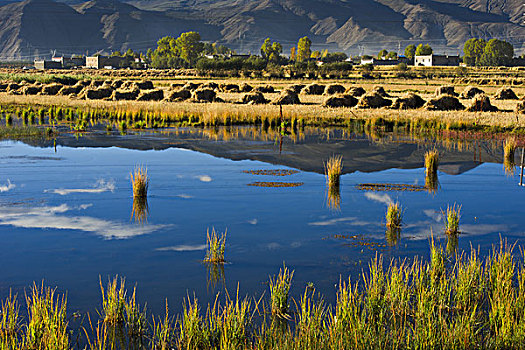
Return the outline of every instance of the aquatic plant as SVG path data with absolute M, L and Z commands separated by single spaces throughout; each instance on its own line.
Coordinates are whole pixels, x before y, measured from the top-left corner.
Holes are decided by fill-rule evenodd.
M 137 223 L 143 224 L 143 223 L 147 222 L 147 218 L 149 214 L 149 209 L 147 197 L 135 197 L 134 195 L 133 200 L 131 218 L 131 219 Z
M 504 153 L 503 162 L 505 173 L 508 175 L 514 175 L 516 163 L 515 165 L 515 151 L 517 147 L 517 143 L 515 138 L 514 137 L 510 137 L 505 140 L 504 147 Z
M 101 278 L 100 281 L 100 286 L 102 298 L 102 308 L 101 315 L 103 322 L 113 326 L 123 324 L 125 320 L 126 296 L 127 293 L 125 287 L 125 278 L 120 278 L 116 275 L 114 278 L 108 280 L 107 288 L 104 289 Z
M 217 233 L 213 227 L 211 233 L 208 228 L 207 233 L 207 248 L 206 255 L 203 262 L 214 264 L 223 264 L 225 261 L 225 255 L 224 257 L 225 249 L 225 243 L 227 234 L 227 230 L 219 236 L 218 231 Z
M 333 186 L 339 186 L 340 182 L 340 177 L 342 173 L 343 165 L 343 159 L 341 155 L 336 156 L 334 155 L 328 159 L 328 160 L 325 164 L 325 173 L 327 180 L 328 187 Z
M 133 172 L 130 172 L 130 176 L 132 185 L 133 195 L 134 198 L 143 198 L 147 197 L 147 193 L 149 185 L 149 180 L 147 172 L 147 168 L 140 166 L 136 166 Z
M 459 233 L 459 224 L 461 213 L 461 206 L 457 206 L 455 202 L 452 206 L 447 206 L 447 210 L 441 212 L 444 218 L 445 226 L 445 233 L 450 235 L 454 235 Z
M 402 220 L 402 209 L 399 203 L 395 203 L 391 202 L 388 206 L 386 214 L 386 226 L 389 227 L 398 228 L 401 226 Z
M 278 318 L 283 319 L 289 319 L 290 317 L 288 312 L 289 304 L 289 293 L 294 273 L 294 271 L 290 271 L 283 263 L 283 268 L 279 270 L 279 274 L 275 276 L 269 280 L 269 284 L 271 304 L 271 313 Z
M 435 192 L 438 187 L 438 173 L 437 173 L 439 162 L 439 154 L 436 148 L 430 150 L 425 153 L 425 187 L 431 192 Z
M 339 186 L 329 186 L 327 192 L 327 197 L 326 204 L 327 202 L 327 207 L 334 211 L 340 210 L 341 203 L 341 199 L 340 190 Z

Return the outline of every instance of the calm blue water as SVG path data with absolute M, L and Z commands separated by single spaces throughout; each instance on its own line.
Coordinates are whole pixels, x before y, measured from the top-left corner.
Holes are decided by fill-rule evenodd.
M 135 150 L 113 147 L 56 147 L 34 147 L 20 142 L 0 141 L 0 239 L 3 245 L 0 260 L 0 296 L 4 297 L 12 290 L 21 294 L 35 280 L 68 292 L 70 311 L 93 311 L 100 306 L 99 276 L 106 283 L 108 276 L 125 276 L 130 287 L 137 285 L 139 301 L 148 303 L 148 310 L 161 314 L 167 297 L 172 310 L 179 311 L 184 297 L 195 294 L 205 304 L 226 287 L 232 293 L 239 283 L 241 295 L 259 296 L 267 290 L 268 277 L 278 272 L 283 263 L 295 270 L 293 295 L 298 298 L 309 281 L 329 300 L 333 302 L 335 287 L 340 278 L 356 277 L 378 252 L 389 258 L 427 256 L 431 231 L 436 240 L 446 244 L 440 210 L 456 202 L 463 205 L 458 249 L 479 248 L 485 254 L 504 237 L 521 244 L 524 235 L 522 203 L 525 188 L 518 186 L 518 176 L 506 176 L 500 163 L 482 163 L 469 170 L 452 175 L 439 171 L 440 189 L 434 194 L 423 192 L 375 192 L 358 190 L 355 186 L 360 183 L 389 183 L 424 184 L 423 164 L 413 169 L 390 168 L 385 164 L 386 170 L 367 172 L 356 171 L 341 176 L 341 209 L 333 210 L 327 207 L 325 178 L 322 174 L 306 171 L 284 177 L 247 175 L 243 170 L 268 169 L 292 169 L 285 166 L 250 160 L 233 160 L 180 148 L 160 150 Z M 213 284 L 203 260 L 205 253 L 206 230 L 214 228 L 221 232 L 227 229 L 226 265 L 223 279 Z M 138 164 L 147 166 L 150 179 L 147 223 L 135 222 L 131 216 L 133 202 L 129 172 Z M 403 229 L 397 245 L 388 246 L 384 230 L 386 206 L 391 201 L 399 201 L 404 208 Z M 264 188 L 246 185 L 256 181 L 303 182 L 302 186 L 290 188 Z M 454 164 L 471 163 L 473 151 L 466 151 L 465 161 L 455 159 Z M 358 240 L 337 238 L 333 235 L 360 235 Z M 373 246 L 359 245 L 362 241 L 377 243 Z M 286 158 L 293 159 L 294 153 L 291 147 Z M 271 150 L 276 143 L 267 141 Z

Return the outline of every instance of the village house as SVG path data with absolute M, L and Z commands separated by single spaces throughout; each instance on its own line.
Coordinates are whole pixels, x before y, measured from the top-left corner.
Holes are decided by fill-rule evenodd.
M 416 55 L 414 58 L 414 66 L 429 66 L 427 67 L 436 66 L 459 66 L 460 60 L 460 56 L 456 56 L 440 55 L 431 54 L 429 55 Z

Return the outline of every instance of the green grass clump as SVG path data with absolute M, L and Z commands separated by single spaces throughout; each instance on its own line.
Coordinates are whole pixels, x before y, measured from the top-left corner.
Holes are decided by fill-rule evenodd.
M 451 206 L 447 206 L 447 210 L 442 212 L 444 217 L 445 223 L 445 233 L 451 235 L 455 235 L 459 233 L 459 224 L 461 213 L 461 206 L 457 206 L 454 202 L 454 204 L 451 208 Z
M 386 214 L 386 226 L 390 228 L 397 228 L 401 227 L 402 219 L 402 209 L 399 203 L 395 202 L 397 203 L 389 203 Z
M 343 165 L 343 160 L 342 156 L 331 156 L 325 164 L 325 172 L 327 179 L 327 183 L 329 187 L 334 187 L 332 186 L 338 187 L 340 183 L 340 177 L 342 173 Z
M 289 306 L 289 293 L 293 277 L 294 271 L 290 271 L 286 266 L 283 266 L 283 269 L 280 269 L 279 274 L 275 277 L 270 279 L 269 283 L 271 303 L 271 310 L 272 314 L 278 318 L 283 319 L 288 319 L 290 318 L 288 310 Z
M 207 233 L 207 249 L 205 258 L 203 262 L 214 264 L 225 264 L 225 243 L 227 234 L 227 230 L 219 236 L 218 231 L 217 233 L 213 227 L 211 234 L 208 228 Z
M 149 180 L 147 172 L 147 168 L 138 165 L 130 175 L 132 185 L 133 195 L 134 198 L 146 198 L 149 185 Z

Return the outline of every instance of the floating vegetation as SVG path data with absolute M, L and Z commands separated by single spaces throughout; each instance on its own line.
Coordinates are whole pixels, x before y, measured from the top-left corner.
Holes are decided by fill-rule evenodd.
M 504 153 L 503 162 L 505 173 L 510 176 L 514 175 L 516 163 L 515 165 L 515 151 L 517 147 L 517 143 L 515 138 L 511 137 L 505 140 L 504 147 Z
M 335 156 L 330 157 L 328 161 L 325 164 L 325 172 L 327 180 L 328 187 L 335 186 L 339 187 L 340 181 L 340 177 L 342 173 L 343 165 L 343 159 L 341 155 Z
M 149 214 L 149 209 L 147 197 L 135 197 L 134 195 L 133 202 L 131 218 L 134 221 L 141 224 L 147 222 L 147 218 Z
M 459 228 L 459 224 L 461 213 L 461 206 L 457 206 L 455 202 L 452 207 L 448 206 L 446 212 L 442 211 L 442 215 L 444 216 L 445 224 L 445 233 L 449 235 L 456 235 L 460 233 Z
M 227 234 L 227 231 L 226 231 L 220 235 L 220 237 L 213 227 L 211 234 L 208 228 L 207 233 L 207 250 L 206 255 L 204 261 L 205 263 L 216 264 L 225 264 L 225 259 L 224 255 L 225 251 L 225 242 Z
M 254 182 L 247 185 L 249 186 L 262 187 L 274 187 L 278 188 L 285 187 L 298 187 L 304 185 L 304 183 L 302 182 Z
M 135 197 L 143 197 L 143 198 L 147 197 L 147 193 L 149 185 L 149 180 L 147 172 L 147 168 L 138 165 L 130 175 L 132 185 L 133 195 Z
M 245 173 L 253 175 L 258 175 L 277 176 L 287 176 L 299 173 L 300 172 L 296 170 L 286 169 L 270 169 L 266 170 L 244 170 L 243 173 Z
M 335 234 L 328 237 L 324 238 L 325 239 L 331 238 L 341 240 L 346 240 L 349 242 L 344 243 L 343 246 L 354 247 L 366 247 L 372 250 L 376 250 L 376 248 L 385 248 L 386 246 L 385 244 L 374 241 L 362 234 L 352 234 L 354 235 L 348 234 L 349 235 L 343 234 Z
M 381 183 L 362 183 L 355 186 L 358 190 L 373 191 L 408 191 L 413 192 L 420 191 L 424 191 L 427 189 L 423 186 L 413 185 L 407 184 L 403 184 Z
M 289 296 L 289 292 L 294 273 L 294 271 L 290 271 L 287 267 L 283 265 L 283 269 L 279 269 L 279 273 L 275 278 L 270 278 L 269 282 L 271 305 L 271 309 L 272 315 L 280 319 L 290 319 L 290 316 L 288 312 L 289 304 L 288 303 Z

